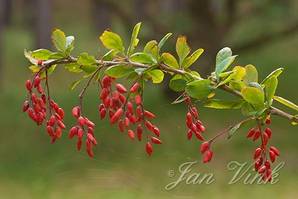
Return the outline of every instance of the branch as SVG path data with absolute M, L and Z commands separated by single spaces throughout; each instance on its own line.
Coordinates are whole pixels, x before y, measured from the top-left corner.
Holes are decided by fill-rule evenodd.
M 97 60 L 96 63 L 99 67 L 98 68 L 93 74 L 88 81 L 86 86 L 84 88 L 79 96 L 81 98 L 93 78 L 99 70 L 105 67 L 108 67 L 116 65 L 123 64 L 138 68 L 149 68 L 152 66 L 144 64 L 130 61 L 126 60 L 122 61 L 109 61 Z M 298 117 L 295 116 L 285 112 L 275 107 L 271 106 L 269 110 L 269 113 L 282 117 L 291 121 L 294 122 L 298 123 Z M 46 62 L 44 62 L 44 68 L 48 68 L 53 65 L 58 64 L 62 64 L 75 63 L 78 59 L 74 57 L 69 57 L 69 58 L 57 60 L 50 60 Z M 157 69 L 158 68 L 164 72 L 185 75 L 190 74 L 186 71 L 173 68 L 170 67 L 165 64 L 160 63 L 157 65 Z M 242 96 L 240 92 L 232 89 L 226 85 L 221 85 L 223 86 L 217 87 L 219 88 L 238 97 L 242 98 Z M 196 76 L 192 77 L 197 80 L 201 80 L 201 78 Z M 215 83 L 213 79 L 211 79 L 213 83 Z

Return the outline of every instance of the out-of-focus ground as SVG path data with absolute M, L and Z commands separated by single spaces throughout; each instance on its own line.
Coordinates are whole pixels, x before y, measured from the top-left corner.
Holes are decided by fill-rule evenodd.
M 241 162 L 251 161 L 253 152 L 257 145 L 245 138 L 247 127 L 237 133 L 232 140 L 222 139 L 214 145 L 214 160 L 208 165 L 200 164 L 201 156 L 198 151 L 199 142 L 195 140 L 187 141 L 184 123 L 185 106 L 179 105 L 170 105 L 171 101 L 163 94 L 164 89 L 157 85 L 148 85 L 145 94 L 145 103 L 148 108 L 157 114 L 155 122 L 161 129 L 161 138 L 164 143 L 160 146 L 154 146 L 154 155 L 148 158 L 144 151 L 144 143 L 133 142 L 109 125 L 107 121 L 100 121 L 95 108 L 99 103 L 95 86 L 89 90 L 85 100 L 86 104 L 86 111 L 92 120 L 96 121 L 96 133 L 99 143 L 95 150 L 95 159 L 89 159 L 84 151 L 76 152 L 74 140 L 68 140 L 66 133 L 61 140 L 52 145 L 44 129 L 36 126 L 21 111 L 21 106 L 26 94 L 24 87 L 24 82 L 30 75 L 28 64 L 23 55 L 23 49 L 34 49 L 34 36 L 30 28 L 18 22 L 20 17 L 16 15 L 13 23 L 5 28 L 3 34 L 3 46 L 0 52 L 3 58 L 1 75 L 0 108 L 0 177 L 0 198 L 18 199 L 35 198 L 130 198 L 198 198 L 202 197 L 215 198 L 297 198 L 298 194 L 297 187 L 298 170 L 297 147 L 298 136 L 296 127 L 290 125 L 288 121 L 274 117 L 272 119 L 273 134 L 271 143 L 281 149 L 281 155 L 277 162 L 284 161 L 286 166 L 280 171 L 279 182 L 273 185 L 246 185 L 241 182 L 234 185 L 227 185 L 233 174 L 227 168 L 227 164 L 233 160 Z M 239 55 L 236 63 L 240 65 L 253 64 L 259 69 L 261 79 L 277 67 L 284 67 L 285 71 L 280 77 L 278 93 L 297 103 L 298 91 L 297 87 L 298 67 L 297 49 L 298 45 L 298 33 L 291 36 L 272 41 L 264 46 L 251 50 Z M 69 0 L 62 3 L 56 2 L 54 8 L 54 26 L 62 29 L 68 34 L 73 34 L 76 38 L 76 47 L 75 54 L 84 51 L 96 54 L 99 48 L 98 35 L 101 33 L 96 31 L 88 11 L 90 4 L 82 6 L 84 1 L 80 1 L 74 4 L 70 11 L 66 4 Z M 79 90 L 69 91 L 69 84 L 78 77 L 65 72 L 62 68 L 58 68 L 50 78 L 52 93 L 59 104 L 69 113 L 72 106 L 76 104 Z M 192 173 L 214 173 L 216 181 L 210 185 L 202 184 L 183 184 L 170 191 L 165 190 L 166 185 L 179 177 L 178 168 L 181 163 L 196 160 L 200 162 L 192 168 Z M 236 111 L 219 111 L 200 108 L 201 119 L 205 122 L 208 135 L 212 136 L 240 118 L 240 113 Z M 263 31 L 267 24 L 247 21 L 248 26 L 242 25 L 233 32 L 230 40 L 239 40 L 247 38 L 247 34 Z M 70 114 L 66 114 L 66 123 L 69 127 L 74 121 Z M 114 20 L 113 27 L 121 32 L 121 26 L 117 25 L 118 21 Z M 192 49 L 202 47 L 197 43 Z M 143 23 L 146 35 L 146 19 Z M 174 169 L 174 177 L 168 174 Z M 174 32 L 176 36 L 182 32 Z M 209 54 L 207 49 L 204 54 Z M 199 60 L 196 65 L 201 65 Z

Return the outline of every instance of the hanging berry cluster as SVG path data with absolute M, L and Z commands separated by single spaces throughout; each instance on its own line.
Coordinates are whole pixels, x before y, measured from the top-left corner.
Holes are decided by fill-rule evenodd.
M 110 124 L 118 124 L 118 128 L 121 133 L 127 131 L 128 138 L 134 140 L 136 136 L 139 141 L 142 141 L 144 134 L 146 128 L 149 132 L 146 137 L 147 142 L 145 146 L 145 150 L 149 156 L 152 154 L 153 150 L 152 144 L 162 144 L 161 140 L 158 138 L 160 135 L 160 130 L 156 126 L 152 124 L 150 120 L 154 119 L 157 116 L 144 108 L 142 93 L 143 93 L 143 88 L 139 82 L 135 82 L 128 91 L 124 85 L 116 82 L 114 78 L 105 75 L 100 83 L 102 89 L 100 93 L 99 97 L 102 103 L 99 106 L 99 114 L 101 119 L 104 119 L 108 113 Z
M 37 75 L 34 76 L 33 81 L 27 80 L 25 84 L 28 94 L 28 98 L 23 104 L 23 112 L 27 112 L 29 117 L 38 125 L 42 125 L 48 114 L 50 115 L 48 120 L 46 123 L 46 128 L 48 133 L 51 138 L 51 142 L 54 143 L 56 139 L 60 138 L 62 134 L 62 130 L 66 128 L 63 121 L 64 115 L 64 109 L 60 108 L 58 104 L 51 99 L 49 95 L 47 97 L 41 84 L 41 82 L 46 78 L 41 79 L 38 73 Z
M 263 131 L 262 126 L 270 124 L 269 115 L 275 115 L 287 119 L 294 125 L 298 124 L 297 114 L 292 114 L 275 107 L 273 103 L 279 103 L 294 111 L 298 111 L 298 105 L 282 97 L 276 95 L 279 75 L 283 73 L 283 68 L 277 68 L 269 74 L 260 83 L 257 68 L 250 64 L 243 66 L 238 65 L 231 68 L 236 56 L 229 47 L 220 49 L 215 58 L 215 69 L 209 74 L 207 78 L 203 78 L 197 71 L 192 69 L 198 59 L 204 51 L 200 48 L 191 53 L 191 49 L 185 36 L 179 36 L 176 41 L 175 50 L 176 54 L 163 51 L 163 47 L 173 33 L 167 33 L 160 41 L 154 40 L 148 41 L 140 52 L 137 46 L 140 42 L 138 35 L 141 28 L 141 23 L 137 23 L 133 29 L 129 46 L 125 46 L 120 35 L 109 30 L 105 31 L 100 35 L 99 39 L 105 49 L 106 53 L 94 56 L 90 55 L 86 52 L 82 52 L 79 56 L 72 55 L 75 37 L 71 36 L 66 36 L 64 32 L 58 29 L 53 31 L 52 39 L 55 51 L 40 49 L 33 51 L 24 51 L 25 56 L 31 64 L 29 68 L 34 74 L 33 80 L 26 80 L 26 87 L 29 96 L 23 105 L 23 111 L 38 125 L 45 124 L 47 131 L 53 142 L 60 137 L 65 126 L 63 121 L 64 111 L 51 98 L 49 93 L 48 76 L 55 71 L 56 66 L 64 66 L 68 72 L 82 74 L 82 78 L 74 82 L 71 87 L 73 89 L 85 79 L 87 83 L 79 95 L 79 105 L 72 108 L 72 114 L 77 123 L 69 130 L 69 138 L 76 138 L 77 149 L 81 151 L 84 141 L 87 153 L 90 157 L 94 157 L 93 148 L 98 143 L 95 137 L 95 124 L 87 118 L 83 111 L 83 96 L 91 82 L 98 83 L 100 88 L 99 98 L 100 102 L 98 109 L 100 119 L 107 118 L 111 125 L 116 125 L 120 132 L 126 135 L 132 140 L 144 141 L 145 150 L 150 157 L 153 152 L 153 145 L 161 144 L 159 128 L 151 122 L 156 115 L 144 108 L 143 94 L 145 81 L 155 84 L 162 83 L 166 75 L 170 76 L 169 88 L 182 94 L 172 104 L 186 103 L 187 109 L 186 117 L 187 137 L 190 141 L 195 136 L 201 143 L 199 151 L 202 155 L 202 161 L 206 163 L 211 161 L 213 157 L 211 146 L 217 138 L 227 134 L 229 139 L 245 123 L 252 120 L 257 122 L 257 126 L 249 131 L 247 137 L 254 141 L 261 140 L 260 146 L 255 150 L 254 157 L 255 168 L 265 181 L 270 181 L 272 177 L 271 165 L 279 154 L 278 148 L 267 145 L 271 137 L 271 129 L 267 126 Z M 192 101 L 199 101 L 204 107 L 216 109 L 240 109 L 244 119 L 207 140 L 204 126 L 199 118 L 199 113 Z M 238 100 L 226 100 L 217 95 L 218 90 L 223 91 L 237 97 Z M 118 82 L 119 78 L 126 78 L 131 84 L 128 88 Z M 41 84 L 45 84 L 45 93 Z
M 271 181 L 272 179 L 272 170 L 271 163 L 275 163 L 276 157 L 280 155 L 279 151 L 276 147 L 272 146 L 270 146 L 268 151 L 268 143 L 271 138 L 272 132 L 270 128 L 266 127 L 264 131 L 262 131 L 262 124 L 258 123 L 258 126 L 249 130 L 249 131 L 246 138 L 251 139 L 254 141 L 261 140 L 261 145 L 257 148 L 255 149 L 253 157 L 254 161 L 255 170 L 261 175 L 263 180 L 266 181 Z M 265 121 L 266 125 L 270 125 L 271 123 L 270 115 Z

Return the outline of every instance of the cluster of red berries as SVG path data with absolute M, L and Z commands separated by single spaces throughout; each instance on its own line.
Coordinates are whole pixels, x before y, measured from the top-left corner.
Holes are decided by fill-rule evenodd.
M 77 120 L 77 125 L 74 126 L 70 129 L 69 134 L 69 138 L 71 139 L 75 136 L 77 136 L 77 150 L 81 150 L 83 140 L 84 134 L 85 136 L 86 150 L 89 157 L 94 157 L 93 149 L 93 145 L 97 145 L 97 141 L 94 135 L 94 130 L 95 124 L 86 117 L 82 116 L 81 112 L 81 108 L 79 106 L 75 106 L 72 110 L 72 114 Z
M 160 135 L 160 130 L 154 125 L 149 121 L 155 118 L 154 114 L 144 109 L 144 107 L 141 92 L 142 94 L 142 89 L 139 83 L 137 82 L 132 85 L 128 91 L 123 84 L 115 82 L 114 78 L 108 76 L 104 76 L 100 82 L 102 90 L 101 91 L 99 97 L 102 102 L 99 106 L 99 114 L 101 119 L 105 118 L 108 113 L 109 119 L 111 124 L 118 124 L 119 132 L 125 132 L 127 129 L 127 134 L 129 138 L 134 140 L 136 136 L 138 140 L 141 141 L 143 136 L 144 128 L 145 128 L 156 136 L 149 134 L 147 136 L 147 142 L 145 146 L 145 150 L 149 156 L 152 154 L 153 150 L 152 144 L 162 144 L 161 140 L 158 138 Z M 134 131 L 133 128 L 134 126 L 136 126 Z
M 272 177 L 272 174 L 271 163 L 275 162 L 276 158 L 276 157 L 280 155 L 279 151 L 276 147 L 272 146 L 269 147 L 269 152 L 268 149 L 268 141 L 270 140 L 272 133 L 271 129 L 267 126 L 264 131 L 262 131 L 260 126 L 258 126 L 258 127 L 250 129 L 247 135 L 247 139 L 248 137 L 254 141 L 261 139 L 261 146 L 256 149 L 255 149 L 253 157 L 255 162 L 254 164 L 255 168 L 256 171 L 261 175 L 263 180 L 266 181 L 271 181 Z M 268 126 L 271 122 L 270 118 L 267 118 L 265 122 Z
M 28 100 L 25 101 L 23 105 L 23 112 L 27 112 L 29 117 L 38 125 L 42 125 L 42 124 L 46 118 L 47 114 L 47 98 L 42 87 L 41 82 L 42 80 L 39 75 L 36 75 L 33 80 L 34 81 L 27 80 L 25 84 L 26 88 L 28 92 Z M 59 107 L 57 103 L 50 99 L 49 104 L 49 112 L 51 115 L 47 122 L 47 131 L 52 140 L 52 144 L 56 139 L 61 137 L 62 133 L 62 129 L 65 129 L 65 126 L 63 122 L 64 114 L 63 109 Z
M 193 105 L 189 96 L 187 96 L 185 100 L 185 102 L 188 108 L 188 111 L 186 115 L 186 125 L 188 129 L 187 133 L 187 137 L 190 141 L 192 139 L 193 135 L 194 134 L 198 140 L 203 141 L 205 140 L 202 134 L 206 129 L 205 128 L 201 121 L 199 120 L 199 116 L 197 108 Z M 203 162 L 206 163 L 212 160 L 213 153 L 210 149 L 210 143 L 208 142 L 203 142 L 201 145 L 200 151 L 203 155 Z

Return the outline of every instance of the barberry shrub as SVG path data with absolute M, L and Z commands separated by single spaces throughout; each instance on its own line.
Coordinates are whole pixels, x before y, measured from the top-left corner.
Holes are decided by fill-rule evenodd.
M 138 34 L 142 23 L 138 23 L 133 29 L 131 39 L 127 49 L 119 35 L 107 29 L 99 38 L 107 53 L 100 55 L 92 56 L 85 52 L 77 56 L 71 55 L 74 48 L 74 36 L 65 36 L 65 33 L 58 29 L 54 30 L 52 34 L 52 40 L 56 50 L 39 49 L 34 51 L 25 51 L 25 56 L 32 64 L 29 68 L 33 74 L 32 79 L 26 81 L 25 86 L 28 93 L 27 99 L 23 105 L 23 111 L 38 125 L 44 124 L 53 144 L 61 136 L 66 128 L 63 122 L 64 110 L 50 97 L 49 82 L 49 76 L 54 72 L 56 67 L 64 67 L 68 72 L 82 74 L 82 78 L 72 83 L 71 90 L 85 80 L 85 85 L 79 95 L 79 103 L 72 108 L 72 115 L 76 122 L 70 129 L 68 135 L 70 139 L 76 138 L 77 149 L 81 150 L 83 143 L 87 153 L 91 157 L 95 156 L 92 149 L 98 143 L 95 130 L 95 123 L 89 120 L 83 111 L 83 103 L 84 95 L 91 83 L 97 83 L 99 88 L 98 99 L 98 119 L 108 119 L 111 125 L 116 125 L 120 132 L 127 135 L 131 140 L 143 141 L 146 153 L 151 156 L 156 145 L 162 144 L 160 131 L 153 121 L 157 116 L 146 108 L 143 99 L 146 82 L 151 81 L 155 84 L 162 84 L 165 74 L 171 76 L 169 87 L 180 95 L 172 104 L 184 103 L 186 111 L 185 121 L 187 130 L 186 135 L 187 139 L 196 139 L 201 142 L 199 149 L 204 163 L 211 162 L 213 155 L 212 144 L 218 138 L 225 135 L 230 139 L 242 125 L 250 121 L 254 121 L 255 125 L 248 131 L 247 138 L 260 143 L 253 153 L 253 158 L 255 169 L 266 182 L 271 180 L 271 165 L 280 154 L 279 150 L 269 142 L 273 134 L 269 127 L 272 114 L 288 119 L 295 126 L 298 122 L 298 117 L 274 107 L 272 103 L 277 102 L 297 112 L 298 106 L 291 102 L 275 94 L 278 83 L 278 77 L 283 72 L 283 68 L 276 69 L 263 80 L 259 81 L 256 67 L 251 65 L 231 67 L 236 57 L 228 46 L 217 52 L 215 70 L 206 78 L 201 77 L 197 71 L 191 69 L 204 50 L 200 48 L 192 53 L 185 36 L 179 36 L 176 42 L 176 55 L 162 51 L 163 46 L 171 36 L 171 33 L 166 34 L 160 41 L 152 40 L 146 43 L 143 49 L 136 48 L 139 43 Z M 208 108 L 221 109 L 240 109 L 244 119 L 230 126 L 221 132 L 206 140 L 205 127 L 199 116 L 199 112 L 195 104 L 199 103 Z M 216 90 L 222 90 L 236 96 L 238 100 L 225 100 L 218 98 L 216 94 Z M 127 79 L 127 87 L 120 83 L 118 79 Z

